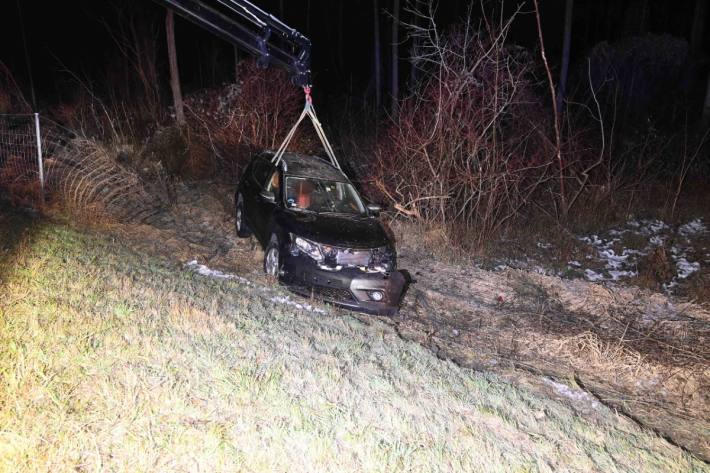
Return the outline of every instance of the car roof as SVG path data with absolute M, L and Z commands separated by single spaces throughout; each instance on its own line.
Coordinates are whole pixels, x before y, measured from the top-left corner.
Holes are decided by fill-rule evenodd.
M 339 181 L 350 182 L 345 174 L 334 166 L 329 162 L 317 156 L 287 152 L 283 154 L 282 162 L 282 166 L 286 175 Z M 272 157 L 276 152 L 268 151 L 261 156 Z

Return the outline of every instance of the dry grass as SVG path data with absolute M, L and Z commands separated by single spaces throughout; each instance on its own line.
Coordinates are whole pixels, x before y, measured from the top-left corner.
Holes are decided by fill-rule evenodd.
M 49 201 L 77 221 L 92 222 L 114 220 L 128 222 L 143 220 L 159 211 L 167 198 L 165 193 L 151 193 L 136 170 L 117 161 L 118 148 L 89 139 L 75 138 L 68 145 L 58 148 L 46 161 L 47 184 L 46 189 Z M 159 187 L 166 174 L 161 171 L 157 176 L 153 176 L 153 187 Z
M 120 241 L 41 222 L 27 223 L 22 217 L 0 217 L 2 278 L 0 293 L 0 471 L 555 471 L 702 471 L 707 467 L 654 435 L 600 407 L 595 419 L 585 419 L 561 402 L 535 394 L 495 376 L 473 372 L 441 360 L 416 343 L 405 342 L 388 326 L 327 307 L 325 316 L 301 311 L 269 301 L 256 289 L 237 282 L 209 280 L 124 246 Z

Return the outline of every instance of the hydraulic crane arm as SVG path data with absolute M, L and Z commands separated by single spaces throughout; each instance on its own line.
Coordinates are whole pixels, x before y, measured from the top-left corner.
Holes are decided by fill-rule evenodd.
M 286 25 L 278 19 L 245 0 L 154 0 L 164 5 L 195 24 L 256 56 L 258 63 L 264 67 L 273 64 L 288 70 L 295 85 L 303 87 L 311 85 L 310 61 L 311 43 L 309 39 L 296 30 Z

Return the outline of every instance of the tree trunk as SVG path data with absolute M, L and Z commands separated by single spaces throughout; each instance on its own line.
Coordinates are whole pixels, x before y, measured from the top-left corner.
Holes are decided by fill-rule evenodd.
M 416 59 L 420 43 L 420 39 L 418 35 L 412 39 L 412 43 L 410 49 L 410 67 L 409 90 L 413 90 L 418 80 L 419 72 Z M 419 27 L 420 19 L 418 14 L 414 13 L 412 19 L 412 23 L 415 29 Z
M 378 112 L 382 105 L 382 89 L 381 52 L 380 30 L 379 17 L 379 4 L 378 0 L 374 0 L 374 15 L 373 19 L 374 33 L 374 64 L 375 86 L 375 91 L 376 107 Z
M 310 34 L 310 20 L 311 10 L 311 0 L 307 0 L 306 5 L 306 32 Z
M 238 83 L 239 79 L 239 52 L 238 48 L 235 46 L 233 47 L 234 59 L 234 72 L 235 76 L 234 77 L 235 83 Z
M 344 21 L 344 2 L 338 2 L 338 34 L 337 38 L 338 46 L 338 55 L 337 62 L 341 72 L 344 70 L 344 64 L 343 60 L 344 52 L 344 43 L 343 39 Z
M 692 57 L 698 57 L 702 51 L 703 47 L 703 42 L 706 12 L 707 4 L 707 0 L 696 0 L 695 5 L 692 27 L 690 44 Z
M 391 112 L 394 117 L 397 112 L 399 93 L 399 57 L 398 52 L 399 44 L 399 0 L 394 0 L 393 7 L 392 39 L 391 66 Z
M 633 0 L 628 2 L 625 11 L 621 10 L 624 16 L 624 34 L 627 36 L 634 36 L 644 34 L 647 28 L 648 12 L 648 0 Z
M 170 79 L 177 124 L 181 126 L 185 124 L 185 120 L 182 95 L 180 85 L 178 63 L 175 43 L 174 26 L 174 18 L 173 11 L 168 8 L 166 16 L 166 27 L 167 45 L 169 61 Z
M 707 9 L 707 0 L 696 0 L 695 4 L 690 44 L 692 57 L 697 60 L 701 59 L 703 53 L 704 45 L 703 40 L 704 36 L 705 20 Z M 710 123 L 710 71 L 707 80 L 706 91 L 702 114 L 703 123 L 707 124 Z
M 566 97 L 566 87 L 568 78 L 568 74 L 570 55 L 571 40 L 572 18 L 574 0 L 566 0 L 564 32 L 560 77 L 557 94 L 557 110 L 561 112 L 563 109 L 564 101 Z

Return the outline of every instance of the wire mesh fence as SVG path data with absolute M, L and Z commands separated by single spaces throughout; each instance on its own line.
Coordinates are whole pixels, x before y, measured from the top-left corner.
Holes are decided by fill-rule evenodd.
M 0 114 L 0 199 L 9 201 L 14 206 L 37 209 L 60 208 L 76 217 L 91 219 L 110 219 L 120 221 L 143 222 L 160 212 L 163 206 L 167 204 L 167 175 L 162 167 L 156 164 L 143 166 L 143 171 L 150 174 L 148 181 L 132 167 L 120 163 L 116 156 L 116 149 L 98 140 L 79 136 L 50 119 L 41 117 L 37 114 Z
M 8 115 L 4 114 L 0 116 L 0 197 L 8 198 L 14 205 L 35 208 L 41 206 L 44 198 L 44 170 L 42 154 L 42 144 L 39 114 Z

